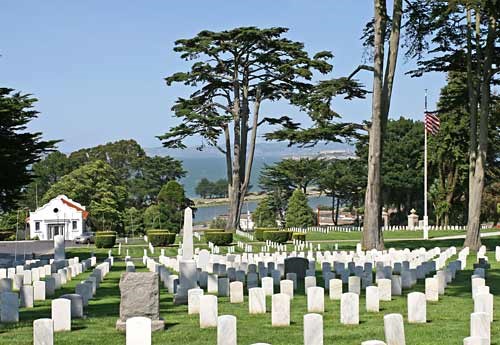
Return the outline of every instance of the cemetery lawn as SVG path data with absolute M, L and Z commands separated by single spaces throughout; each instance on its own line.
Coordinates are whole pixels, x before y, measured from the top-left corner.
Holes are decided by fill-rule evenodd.
M 383 325 L 383 315 L 390 313 L 401 313 L 405 319 L 406 343 L 410 345 L 451 345 L 461 344 L 463 338 L 469 335 L 469 317 L 473 309 L 470 279 L 474 258 L 471 254 L 466 270 L 459 272 L 455 281 L 447 288 L 445 296 L 440 296 L 440 301 L 427 304 L 427 324 L 411 325 L 406 322 L 406 293 L 402 296 L 395 296 L 391 302 L 381 302 L 381 310 L 378 314 L 365 312 L 365 294 L 360 295 L 360 326 L 345 326 L 340 324 L 340 301 L 331 301 L 325 295 L 324 332 L 324 344 L 359 345 L 363 340 L 376 339 L 384 340 Z M 101 284 L 96 296 L 85 310 L 86 319 L 73 320 L 71 332 L 59 333 L 55 334 L 55 344 L 77 345 L 121 345 L 125 343 L 125 335 L 115 330 L 115 323 L 119 314 L 120 293 L 118 287 L 120 275 L 124 270 L 123 256 L 127 247 L 123 246 L 122 257 L 118 257 L 116 246 L 113 251 L 117 259 L 111 271 Z M 303 315 L 307 313 L 303 287 L 299 287 L 291 306 L 291 326 L 284 328 L 271 328 L 270 297 L 267 301 L 268 312 L 264 315 L 249 315 L 247 297 L 244 304 L 229 304 L 229 298 L 219 298 L 219 315 L 229 314 L 237 316 L 238 328 L 238 345 L 248 345 L 258 342 L 265 342 L 275 345 L 303 345 Z M 165 289 L 161 287 L 161 314 L 166 324 L 165 331 L 153 333 L 153 344 L 190 344 L 211 345 L 216 344 L 216 329 L 199 329 L 198 315 L 187 315 L 187 306 L 173 306 L 171 294 L 167 294 Z M 21 308 L 20 321 L 17 325 L 0 325 L 0 344 L 32 345 L 32 321 L 38 318 L 50 318 L 50 301 L 35 302 L 36 307 L 32 309 Z M 494 262 L 494 246 L 500 243 L 499 236 L 482 240 L 488 248 L 488 255 L 492 267 L 487 273 L 486 281 L 495 297 L 495 320 L 491 326 L 491 345 L 500 345 L 500 263 Z M 393 241 L 388 246 L 399 248 L 410 248 L 461 245 L 464 240 L 428 241 Z M 74 291 L 75 284 L 89 275 L 90 271 L 79 276 L 57 292 L 57 296 Z M 68 249 L 68 257 L 76 255 L 86 259 L 89 255 L 91 248 Z M 94 249 L 99 262 L 107 255 L 107 250 Z M 424 291 L 423 281 L 419 283 L 412 291 Z M 138 271 L 145 271 L 141 261 L 135 261 Z M 133 247 L 142 255 L 143 246 L 137 244 Z M 322 286 L 323 282 L 318 271 L 318 285 Z

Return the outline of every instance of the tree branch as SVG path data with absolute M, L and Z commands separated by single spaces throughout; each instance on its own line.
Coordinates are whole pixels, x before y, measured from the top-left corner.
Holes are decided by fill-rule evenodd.
M 347 79 L 350 80 L 360 71 L 363 70 L 371 71 L 374 72 L 374 70 L 373 66 L 363 65 L 359 65 L 348 77 Z

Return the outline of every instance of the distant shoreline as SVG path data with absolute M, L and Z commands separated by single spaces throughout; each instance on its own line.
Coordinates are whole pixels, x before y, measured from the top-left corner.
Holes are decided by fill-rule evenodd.
M 229 204 L 229 198 L 216 198 L 210 199 L 196 198 L 192 198 L 193 202 L 195 203 L 195 207 L 199 208 L 217 206 L 223 206 Z M 268 195 L 264 193 L 262 194 L 250 194 L 245 197 L 245 201 L 257 201 L 261 200 Z M 308 191 L 307 194 L 308 197 L 314 196 L 315 197 L 322 195 L 319 191 Z

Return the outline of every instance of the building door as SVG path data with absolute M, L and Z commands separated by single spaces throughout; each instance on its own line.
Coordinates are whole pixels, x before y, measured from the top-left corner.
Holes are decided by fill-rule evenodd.
M 53 239 L 54 236 L 59 235 L 63 235 L 64 237 L 64 224 L 49 224 L 48 227 L 48 239 Z

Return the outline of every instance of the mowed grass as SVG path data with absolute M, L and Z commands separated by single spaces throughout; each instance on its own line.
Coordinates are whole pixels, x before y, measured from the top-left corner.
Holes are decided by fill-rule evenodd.
M 381 302 L 381 310 L 378 314 L 365 312 L 365 296 L 363 292 L 360 298 L 360 326 L 345 326 L 340 324 L 340 301 L 331 301 L 325 295 L 324 332 L 324 344 L 359 345 L 362 341 L 372 339 L 384 340 L 383 327 L 383 315 L 390 313 L 401 313 L 405 319 L 406 344 L 461 344 L 463 338 L 469 335 L 470 314 L 473 310 L 470 279 L 475 258 L 471 254 L 468 261 L 467 269 L 459 273 L 455 281 L 449 286 L 439 302 L 427 304 L 427 313 L 428 323 L 423 325 L 413 325 L 407 323 L 406 293 L 413 291 L 424 291 L 423 280 L 412 291 L 405 291 L 403 296 L 395 296 L 391 302 Z M 56 333 L 55 344 L 125 344 L 125 335 L 115 330 L 115 323 L 119 316 L 119 306 L 120 298 L 118 286 L 120 276 L 124 269 L 124 263 L 118 260 L 98 290 L 96 296 L 85 310 L 86 319 L 72 321 L 73 332 Z M 248 299 L 242 304 L 230 304 L 228 298 L 219 298 L 219 315 L 229 314 L 238 317 L 238 344 L 248 345 L 258 342 L 265 342 L 275 345 L 303 344 L 303 317 L 307 312 L 307 302 L 302 285 L 291 304 L 291 326 L 284 328 L 271 328 L 271 297 L 267 301 L 268 312 L 264 315 L 249 315 L 248 310 Z M 166 324 L 165 330 L 153 333 L 153 344 L 216 344 L 216 329 L 200 329 L 198 315 L 187 315 L 187 306 L 173 306 L 172 296 L 161 286 L 160 313 Z M 35 303 L 36 307 L 32 309 L 21 309 L 20 316 L 21 322 L 16 325 L 0 325 L 0 344 L 32 344 L 32 321 L 38 318 L 50 317 L 50 301 Z M 487 283 L 495 297 L 495 320 L 492 324 L 492 344 L 500 345 L 500 296 L 500 263 L 494 262 L 494 246 L 500 244 L 500 236 L 482 240 L 489 250 L 488 254 L 492 267 L 487 273 Z M 461 245 L 464 240 L 449 240 L 445 241 L 399 241 L 386 245 L 398 248 L 410 248 Z M 58 291 L 57 295 L 73 292 L 75 284 L 86 277 L 89 272 L 68 283 L 64 289 Z M 87 247 L 69 250 L 68 256 L 77 255 L 83 258 L 87 257 L 90 251 Z M 94 250 L 100 260 L 107 256 L 107 250 Z M 319 271 L 317 272 L 318 285 L 324 285 Z M 141 262 L 136 261 L 137 270 L 145 270 Z M 140 243 L 134 246 L 142 256 Z M 113 251 L 117 256 L 116 247 Z

